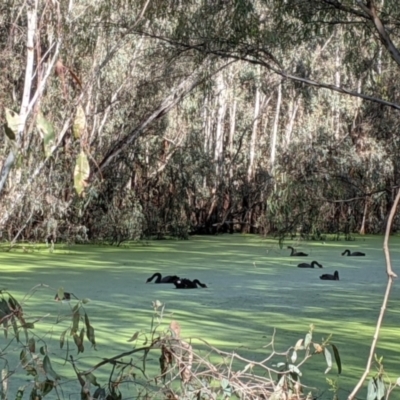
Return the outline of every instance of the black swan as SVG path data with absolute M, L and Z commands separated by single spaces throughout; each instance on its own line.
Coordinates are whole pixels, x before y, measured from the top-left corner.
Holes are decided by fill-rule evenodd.
M 349 252 L 351 251 L 347 249 L 340 255 L 345 256 L 345 255 L 350 256 L 365 256 L 365 253 L 359 252 L 357 251 L 353 252 Z
M 165 276 L 163 279 L 162 276 L 160 273 L 154 273 L 151 277 L 147 279 L 146 283 L 152 282 L 152 281 L 155 277 L 157 278 L 154 283 L 158 284 L 161 283 L 173 283 L 178 280 L 181 279 L 177 276 Z
M 192 281 L 188 279 L 185 278 L 185 279 L 174 281 L 176 282 L 173 282 L 177 290 L 178 289 L 194 289 L 198 288 L 197 284 L 198 285 L 202 288 L 207 288 L 207 285 L 202 283 L 197 279 L 196 279 Z
M 323 268 L 323 266 L 316 261 L 312 261 L 311 264 L 306 263 L 302 263 L 298 264 L 297 268 L 314 268 L 316 264 L 319 268 Z
M 309 255 L 303 252 L 296 252 L 294 248 L 291 246 L 287 246 L 288 249 L 291 249 L 291 253 L 290 256 L 307 256 Z
M 56 294 L 54 299 L 56 300 L 54 301 L 70 301 L 71 299 L 71 293 L 66 292 L 65 291 L 62 299 L 61 299 L 58 294 L 58 293 Z
M 335 271 L 333 275 L 331 274 L 324 274 L 320 276 L 320 279 L 323 280 L 339 280 L 339 275 L 338 271 Z

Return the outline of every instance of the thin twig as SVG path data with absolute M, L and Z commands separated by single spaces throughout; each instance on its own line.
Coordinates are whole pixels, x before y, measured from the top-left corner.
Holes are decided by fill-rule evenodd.
M 400 200 L 400 189 L 397 194 L 394 202 L 390 211 L 387 223 L 383 247 L 386 261 L 386 269 L 388 280 L 384 297 L 381 309 L 376 326 L 372 343 L 370 349 L 370 353 L 364 373 L 355 387 L 348 397 L 348 400 L 353 400 L 362 386 L 370 371 L 376 348 L 382 323 L 387 306 L 393 282 L 393 279 L 398 276 L 393 272 L 391 262 L 389 248 L 389 239 L 394 217 L 395 216 L 397 207 Z

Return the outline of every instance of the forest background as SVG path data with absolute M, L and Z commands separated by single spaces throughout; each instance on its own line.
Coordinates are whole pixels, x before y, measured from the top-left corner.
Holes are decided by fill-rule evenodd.
M 352 232 L 382 233 L 398 187 L 400 159 L 399 114 L 399 53 L 400 11 L 397 1 L 279 0 L 161 0 L 110 0 L 106 1 L 6 0 L 0 3 L 0 110 L 5 134 L 0 137 L 1 166 L 0 185 L 0 226 L 4 240 L 42 240 L 50 235 L 68 241 L 105 240 L 115 243 L 136 238 L 174 236 L 186 239 L 190 233 L 253 232 L 280 236 L 299 234 L 308 239 L 320 239 L 325 234 L 344 235 L 350 240 Z M 393 227 L 398 230 L 400 221 L 396 218 Z

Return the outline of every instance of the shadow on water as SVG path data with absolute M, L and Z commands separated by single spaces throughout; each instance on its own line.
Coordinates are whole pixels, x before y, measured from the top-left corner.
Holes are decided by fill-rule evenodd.
M 320 341 L 331 333 L 342 357 L 343 371 L 338 384 L 342 388 L 340 399 L 344 399 L 361 374 L 367 358 L 386 283 L 381 238 L 367 238 L 353 242 L 334 242 L 330 243 L 306 242 L 293 246 L 309 253 L 309 257 L 290 257 L 286 245 L 281 250 L 275 241 L 269 241 L 255 236 L 228 235 L 222 236 L 193 238 L 189 241 L 156 241 L 144 246 L 139 244 L 124 248 L 58 245 L 52 255 L 44 248 L 32 253 L 0 253 L 2 284 L 19 299 L 37 283 L 49 285 L 51 289 L 41 289 L 25 302 L 26 315 L 37 316 L 49 313 L 50 317 L 36 327 L 35 332 L 51 341 L 53 354 L 57 352 L 59 334 L 69 325 L 66 321 L 54 326 L 58 313 L 69 314 L 69 305 L 53 302 L 55 292 L 59 286 L 81 298 L 90 298 L 91 302 L 85 306 L 96 332 L 98 352 L 88 349 L 78 357 L 82 369 L 105 357 L 109 357 L 133 347 L 127 341 L 134 332 L 148 330 L 152 313 L 152 301 L 158 300 L 166 304 L 165 327 L 173 318 L 181 323 L 183 336 L 202 338 L 214 345 L 228 351 L 234 350 L 243 355 L 259 361 L 265 357 L 269 350 L 262 347 L 269 343 L 276 328 L 275 341 L 276 351 L 284 351 L 307 333 L 310 323 L 315 325 L 315 340 Z M 392 378 L 397 372 L 397 361 L 400 351 L 397 334 L 399 313 L 396 308 L 400 295 L 394 288 L 386 315 L 377 353 L 384 356 L 384 365 Z M 197 278 L 208 285 L 208 289 L 190 290 L 176 290 L 173 285 L 145 284 L 146 279 L 156 271 L 165 275 L 176 274 L 182 277 Z M 326 377 L 337 378 L 335 366 L 325 377 L 325 362 L 323 356 L 316 356 L 302 368 L 304 383 L 327 390 Z M 324 269 L 299 269 L 296 264 L 314 259 L 324 264 Z M 344 248 L 361 249 L 367 253 L 367 257 L 341 257 Z M 320 281 L 319 274 L 339 271 L 340 281 Z M 392 251 L 393 265 L 400 261 L 400 251 Z M 331 398 L 332 394 L 326 391 L 322 398 Z M 205 347 L 194 340 L 200 349 Z M 55 367 L 62 367 L 55 359 Z

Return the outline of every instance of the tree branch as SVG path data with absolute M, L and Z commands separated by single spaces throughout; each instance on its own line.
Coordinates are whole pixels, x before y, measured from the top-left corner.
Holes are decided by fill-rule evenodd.
M 289 73 L 282 69 L 271 55 L 263 49 L 250 48 L 242 50 L 243 54 L 238 51 L 235 55 L 234 50 L 230 52 L 218 49 L 212 49 L 209 44 L 205 43 L 193 44 L 189 44 L 156 35 L 146 32 L 141 32 L 139 33 L 149 37 L 154 38 L 185 49 L 186 50 L 195 50 L 204 54 L 211 54 L 237 61 L 245 61 L 255 65 L 260 65 L 282 77 L 293 81 L 302 83 L 306 85 L 315 87 L 319 89 L 326 89 L 359 98 L 369 101 L 400 110 L 400 104 L 388 101 L 378 98 L 370 96 L 354 91 L 339 86 L 318 82 L 313 80 L 300 77 Z M 266 53 L 266 56 L 270 58 L 271 62 L 262 59 L 261 53 Z M 219 45 L 223 46 L 225 44 L 220 41 Z M 277 66 L 272 65 L 273 61 Z
M 395 216 L 397 207 L 400 200 L 400 189 L 397 193 L 394 203 L 390 211 L 387 223 L 385 237 L 383 246 L 386 262 L 386 272 L 388 276 L 388 281 L 381 309 L 376 326 L 372 343 L 370 348 L 370 352 L 365 370 L 359 381 L 349 396 L 347 400 L 353 400 L 362 386 L 370 371 L 371 367 L 373 361 L 381 327 L 389 298 L 393 282 L 393 279 L 397 277 L 392 268 L 389 249 L 389 239 L 394 217 Z
M 400 66 L 400 53 L 392 41 L 388 33 L 379 17 L 375 6 L 372 0 L 368 1 L 367 6 L 360 0 L 356 0 L 357 3 L 362 10 L 367 14 L 374 25 L 382 43 L 389 52 L 392 57 L 396 63 Z
M 177 86 L 161 103 L 157 108 L 129 133 L 120 140 L 116 142 L 114 146 L 110 149 L 99 164 L 99 168 L 91 172 L 88 182 L 92 182 L 111 162 L 116 157 L 128 146 L 134 142 L 154 121 L 164 116 L 177 104 L 195 88 L 205 80 L 203 67 L 198 69 Z M 217 73 L 235 61 L 230 61 L 212 73 Z

